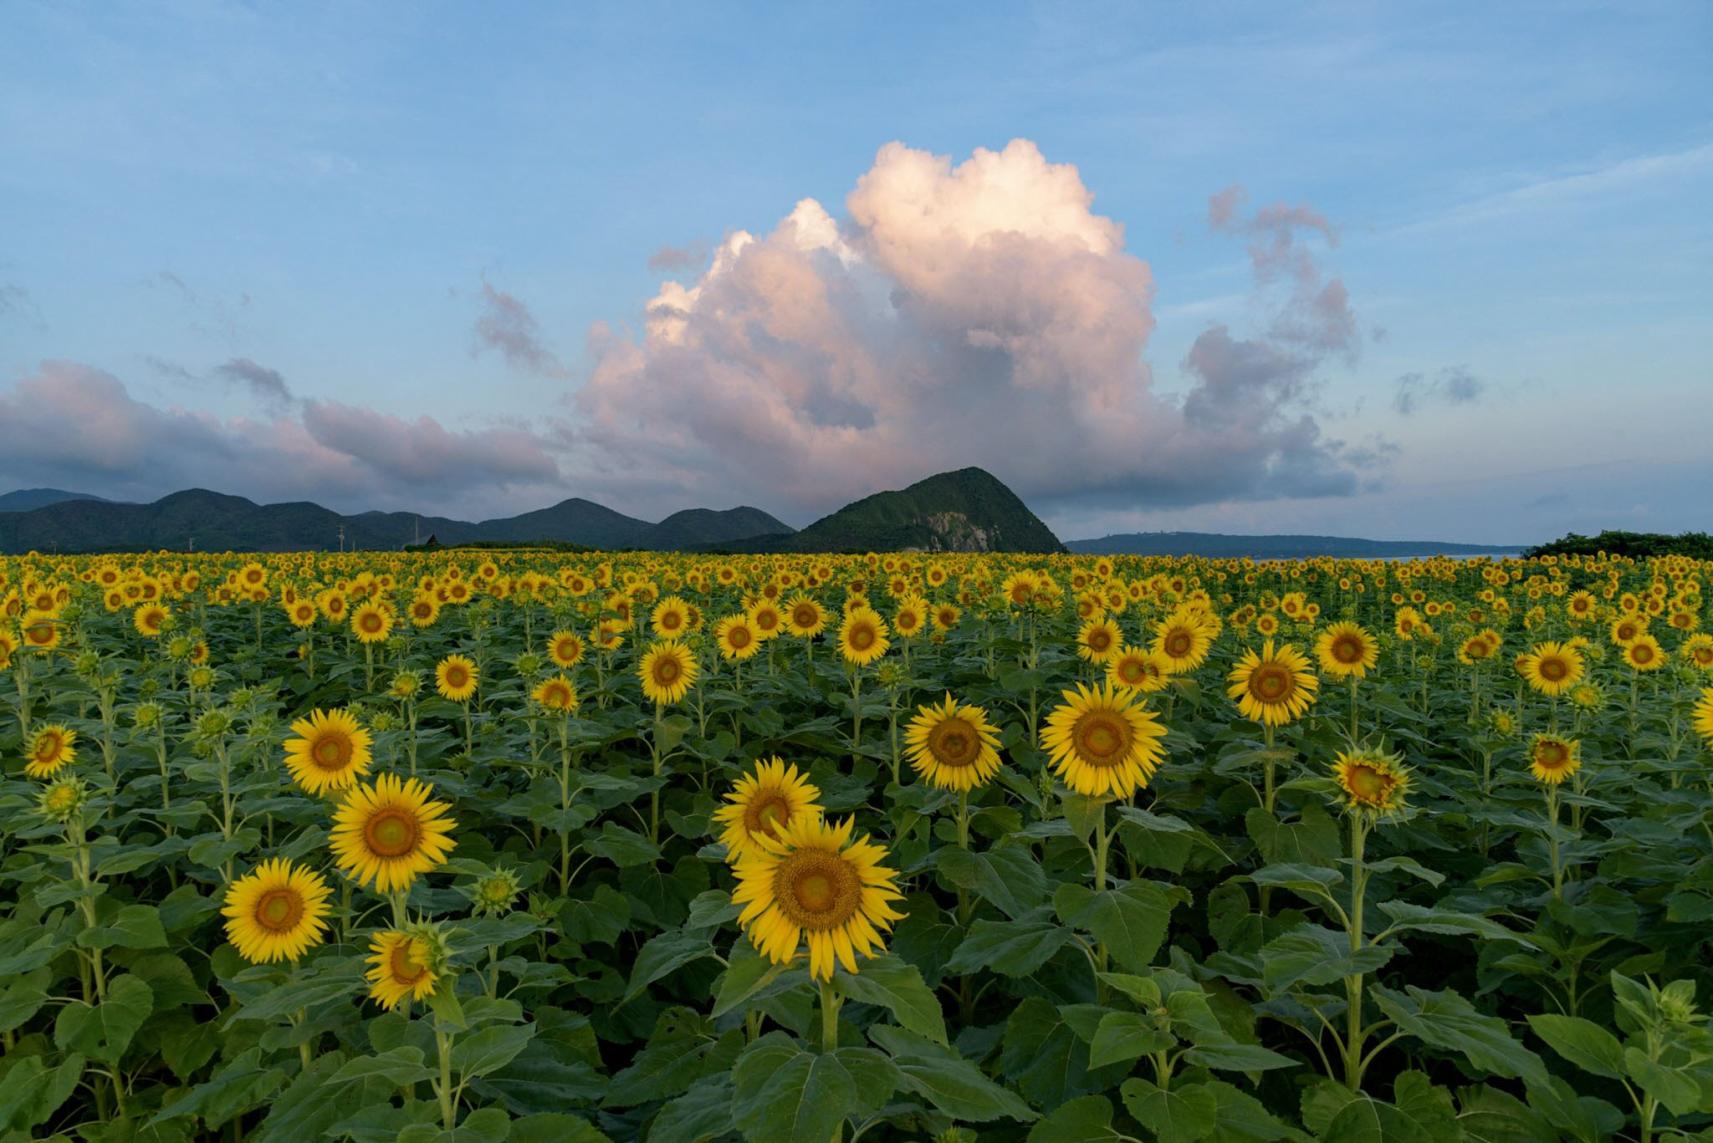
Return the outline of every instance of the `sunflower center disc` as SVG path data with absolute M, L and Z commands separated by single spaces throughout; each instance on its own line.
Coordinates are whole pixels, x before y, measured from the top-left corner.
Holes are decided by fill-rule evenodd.
M 1558 681 L 1564 678 L 1568 672 L 1564 663 L 1557 659 L 1546 659 L 1540 663 L 1538 669 L 1541 676 L 1550 681 Z
M 764 833 L 770 836 L 777 836 L 777 826 L 790 822 L 790 807 L 784 797 L 777 793 L 769 793 L 751 806 L 746 821 L 746 825 L 750 833 Z
M 1336 642 L 1333 647 L 1334 657 L 1337 661 L 1346 664 L 1354 664 L 1362 659 L 1362 648 L 1354 639 L 1346 638 Z
M 656 663 L 654 674 L 657 683 L 664 686 L 675 682 L 679 676 L 679 665 L 675 659 L 663 658 Z
M 855 870 L 836 853 L 822 850 L 798 850 L 787 857 L 778 869 L 775 882 L 775 898 L 784 914 L 795 924 L 812 931 L 825 931 L 843 924 L 856 910 L 860 895 L 860 887 Z
M 932 754 L 941 765 L 958 768 L 972 765 L 979 753 L 978 738 L 972 727 L 961 719 L 950 719 L 936 727 L 930 736 L 929 744 Z
M 1292 687 L 1292 681 L 1287 673 L 1278 666 L 1271 665 L 1257 670 L 1252 680 L 1252 691 L 1261 701 L 1275 702 L 1287 695 Z
M 1193 644 L 1191 636 L 1183 632 L 1175 632 L 1170 636 L 1165 645 L 1167 652 L 1174 657 L 1182 657 L 1188 654 Z
M 414 848 L 418 839 L 418 827 L 412 819 L 395 810 L 387 810 L 375 816 L 369 823 L 365 832 L 369 847 L 374 852 L 384 857 L 393 858 L 409 852 Z
M 1129 726 L 1120 723 L 1109 714 L 1095 712 L 1081 716 L 1075 734 L 1081 757 L 1088 763 L 1099 766 L 1113 766 L 1129 748 Z
M 395 979 L 401 984 L 413 985 L 427 973 L 427 966 L 417 962 L 412 955 L 416 941 L 413 939 L 400 942 L 394 946 L 390 960 L 390 968 Z
M 349 760 L 349 745 L 341 738 L 329 736 L 321 739 L 316 743 L 312 751 L 312 758 L 318 767 L 329 770 L 342 769 Z
M 299 895 L 288 889 L 273 889 L 265 893 L 258 902 L 255 911 L 256 923 L 272 932 L 283 932 L 293 929 L 303 914 L 303 903 Z
M 872 646 L 874 641 L 874 632 L 869 628 L 865 626 L 853 629 L 850 639 L 851 646 L 858 650 L 865 650 Z

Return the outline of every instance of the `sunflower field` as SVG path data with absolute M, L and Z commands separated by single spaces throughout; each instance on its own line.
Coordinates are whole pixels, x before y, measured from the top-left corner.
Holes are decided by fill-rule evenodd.
M 0 1139 L 871 1143 L 1713 1139 L 1713 637 L 1703 632 L 1712 566 L 1683 558 L 1277 562 L 946 554 L 755 557 L 454 551 L 0 558 Z

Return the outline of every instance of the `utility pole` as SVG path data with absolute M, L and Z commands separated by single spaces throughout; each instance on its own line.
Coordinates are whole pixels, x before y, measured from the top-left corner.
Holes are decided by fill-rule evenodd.
M 342 523 L 338 528 L 340 547 L 340 553 L 344 553 L 345 528 Z

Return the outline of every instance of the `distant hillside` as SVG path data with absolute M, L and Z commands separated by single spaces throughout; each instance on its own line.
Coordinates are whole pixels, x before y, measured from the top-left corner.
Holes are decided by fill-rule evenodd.
M 980 468 L 969 468 L 932 476 L 902 490 L 878 493 L 852 503 L 793 535 L 768 537 L 734 547 L 750 551 L 793 552 L 855 552 L 896 550 L 1058 552 L 1065 550 L 1054 535 L 1008 487 Z
M 1075 553 L 1125 555 L 1191 555 L 1218 558 L 1284 559 L 1318 557 L 1357 558 L 1364 559 L 1421 557 L 1437 555 L 1476 556 L 1517 555 L 1520 549 L 1513 547 L 1421 541 L 1381 541 L 1356 538 L 1304 535 L 1235 535 L 1189 532 L 1155 532 L 1111 535 L 1101 538 L 1068 541 L 1067 547 Z
M 18 490 L 0 495 L 0 512 L 21 512 L 71 500 L 86 500 L 106 502 L 104 498 L 86 494 L 50 488 L 35 488 Z
M 96 500 L 64 500 L 25 511 L 0 511 L 0 552 L 19 553 L 30 550 L 68 552 L 133 551 L 164 549 L 263 551 L 320 550 L 396 550 L 432 537 L 444 546 L 478 542 L 563 542 L 590 548 L 675 550 L 693 545 L 742 541 L 759 534 L 790 533 L 790 527 L 758 509 L 687 510 L 656 524 L 627 516 L 593 502 L 576 498 L 519 516 L 472 522 L 400 512 L 368 512 L 347 516 L 309 502 L 260 505 L 248 499 L 197 489 L 175 493 L 151 504 L 125 504 Z

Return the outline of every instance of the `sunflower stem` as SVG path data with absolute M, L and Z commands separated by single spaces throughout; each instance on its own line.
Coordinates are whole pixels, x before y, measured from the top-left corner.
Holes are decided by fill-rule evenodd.
M 819 982 L 822 1034 L 822 1051 L 831 1052 L 837 1050 L 839 1038 L 839 1014 L 843 1000 L 834 989 L 831 980 L 827 980 Z
M 449 1132 L 454 1130 L 456 1125 L 456 1107 L 451 1079 L 453 1034 L 436 1028 L 439 1070 L 439 1080 L 436 1086 L 442 1117 L 443 1129 Z

